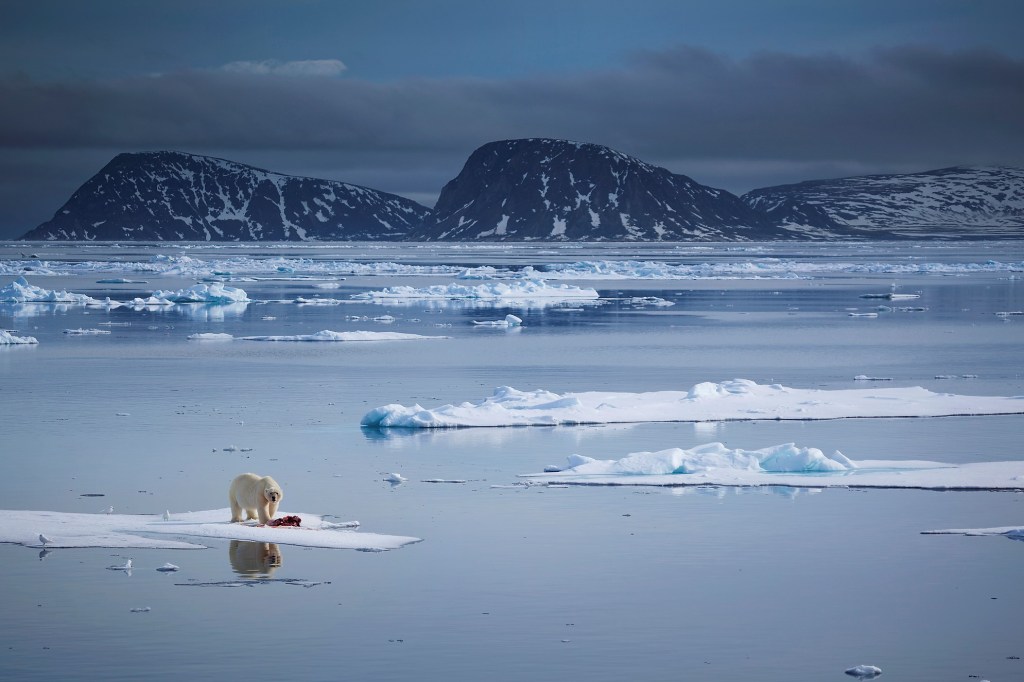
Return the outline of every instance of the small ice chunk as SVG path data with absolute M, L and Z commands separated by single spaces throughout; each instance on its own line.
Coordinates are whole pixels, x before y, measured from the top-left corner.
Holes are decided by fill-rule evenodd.
M 862 679 L 873 679 L 881 675 L 882 671 L 881 669 L 875 666 L 862 664 L 845 670 L 845 674 Z
M 162 572 L 175 572 L 181 569 L 180 567 L 174 564 L 168 562 L 162 566 L 157 568 L 156 570 Z
M 385 475 L 383 480 L 388 482 L 397 484 L 405 482 L 407 478 L 398 473 L 393 472 L 385 474 Z

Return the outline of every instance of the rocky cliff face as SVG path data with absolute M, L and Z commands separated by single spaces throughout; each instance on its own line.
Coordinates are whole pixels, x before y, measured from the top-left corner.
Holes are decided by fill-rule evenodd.
M 788 232 L 775 228 L 769 220 L 727 191 L 711 188 L 603 146 L 548 139 L 524 139 L 493 142 L 482 146 L 471 155 L 461 173 L 443 188 L 432 215 L 412 237 L 427 240 L 495 241 L 658 241 L 758 240 L 788 237 Z
M 775 222 L 798 234 L 811 237 L 906 238 L 948 237 L 981 238 L 1024 237 L 1024 169 L 998 167 L 955 167 L 913 174 L 860 176 L 830 180 L 818 180 L 758 189 L 743 195 L 742 199 L 753 209 L 762 211 Z
M 283 175 L 216 158 L 173 152 L 120 154 L 83 185 L 50 220 L 25 235 L 25 239 L 56 240 L 283 241 L 404 239 L 411 228 L 421 224 L 430 209 L 398 196 L 345 183 Z

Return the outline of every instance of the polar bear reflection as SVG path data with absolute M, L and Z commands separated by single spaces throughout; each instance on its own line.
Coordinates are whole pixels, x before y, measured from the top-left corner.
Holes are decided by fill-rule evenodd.
M 271 577 L 276 570 L 282 565 L 283 558 L 279 547 L 274 543 L 267 543 L 233 540 L 229 544 L 229 559 L 232 569 L 239 575 L 245 577 L 257 577 L 264 578 Z

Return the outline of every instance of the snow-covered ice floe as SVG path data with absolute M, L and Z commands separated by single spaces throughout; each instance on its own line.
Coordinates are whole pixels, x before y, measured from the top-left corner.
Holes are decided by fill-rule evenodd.
M 73 293 L 65 291 L 47 290 L 37 286 L 29 284 L 24 277 L 19 277 L 0 290 L 0 303 L 56 303 L 79 304 L 97 303 L 96 299 L 84 294 Z
M 0 303 L 29 304 L 49 303 L 82 305 L 94 308 L 116 308 L 124 306 L 139 308 L 157 306 L 169 306 L 181 303 L 201 303 L 217 305 L 242 304 L 251 302 L 245 291 L 239 288 L 225 286 L 220 283 L 198 284 L 188 288 L 175 291 L 161 290 L 155 291 L 147 298 L 138 297 L 130 301 L 114 301 L 107 296 L 103 301 L 89 296 L 65 291 L 47 290 L 28 283 L 24 277 L 18 277 L 15 281 L 0 289 Z
M 40 548 L 44 546 L 39 535 L 46 535 L 45 549 L 97 547 L 114 548 L 199 549 L 207 546 L 187 541 L 181 537 L 239 540 L 274 543 L 307 547 L 380 551 L 394 549 L 420 541 L 420 538 L 359 532 L 352 530 L 358 522 L 342 524 L 327 522 L 320 514 L 296 513 L 302 520 L 302 527 L 271 527 L 229 522 L 232 513 L 226 508 L 222 509 L 175 514 L 167 521 L 158 515 L 91 514 L 17 510 L 0 510 L 0 542 Z
M 234 336 L 228 333 L 220 333 L 208 332 L 206 333 L 196 333 L 192 334 L 187 337 L 189 340 L 208 341 L 229 341 L 234 340 Z
M 78 336 L 101 335 L 110 335 L 112 331 L 92 328 L 75 328 L 73 329 L 66 329 L 62 332 L 67 335 Z
M 222 304 L 250 302 L 247 294 L 243 289 L 222 285 L 224 284 L 216 282 L 207 284 L 198 284 L 188 288 L 175 291 L 165 290 L 154 291 L 152 295 L 153 299 L 160 299 L 174 303 L 205 303 Z
M 503 328 L 518 327 L 522 325 L 522 319 L 515 315 L 509 314 L 502 320 L 497 320 L 481 321 L 473 320 L 472 325 L 484 327 L 501 327 Z
M 396 300 L 459 300 L 463 299 L 492 301 L 549 300 L 595 300 L 599 298 L 598 292 L 594 289 L 565 284 L 551 285 L 542 280 L 527 279 L 523 280 L 489 282 L 473 286 L 461 284 L 437 285 L 421 288 L 406 286 L 389 287 L 378 291 L 370 291 L 352 295 L 352 299 L 367 300 L 378 302 Z
M 291 342 L 338 342 L 371 341 L 412 340 L 424 340 L 445 339 L 450 338 L 445 336 L 429 336 L 414 334 L 394 332 L 381 332 L 363 331 L 339 332 L 328 330 L 322 330 L 313 334 L 305 335 L 281 335 L 236 337 L 240 340 L 249 341 Z
M 23 345 L 38 344 L 38 340 L 34 337 L 28 336 L 22 337 L 16 336 L 5 330 L 0 330 L 0 346 L 7 345 Z
M 416 404 L 410 407 L 394 404 L 374 408 L 362 418 L 361 425 L 375 427 L 429 428 L 531 426 L 612 423 L 763 420 L 813 420 L 854 418 L 926 417 L 1013 414 L 1024 413 L 1024 396 L 1009 397 L 967 396 L 932 392 L 922 387 L 837 389 L 833 390 L 789 388 L 778 384 L 760 385 L 750 380 L 736 379 L 720 383 L 707 382 L 696 384 L 688 391 L 664 391 L 641 393 L 585 392 L 559 394 L 544 390 L 522 391 L 506 386 L 497 388 L 491 396 L 478 401 L 449 404 L 429 409 Z
M 829 456 L 819 449 L 788 443 L 755 450 L 731 449 L 718 441 L 689 449 L 672 448 L 655 452 L 636 452 L 617 460 L 600 460 L 580 455 L 569 455 L 566 468 L 522 475 L 528 479 L 577 485 L 714 486 L 749 486 L 899 488 L 943 490 L 1024 490 L 1024 461 L 959 464 L 914 460 L 851 460 L 838 451 Z

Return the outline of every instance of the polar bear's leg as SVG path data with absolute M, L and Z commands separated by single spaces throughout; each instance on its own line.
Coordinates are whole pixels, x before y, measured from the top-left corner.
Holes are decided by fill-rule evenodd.
M 267 506 L 268 520 L 273 519 L 277 512 L 280 503 L 280 499 L 274 501 L 270 501 Z
M 263 511 L 260 509 L 255 510 L 251 508 L 246 510 L 247 520 L 254 520 L 261 517 L 257 517 L 256 511 Z M 262 524 L 262 519 L 261 522 Z
M 231 516 L 231 522 L 242 522 L 242 509 L 237 502 L 234 495 L 231 495 L 230 503 L 232 515 Z
M 262 505 L 257 508 L 259 515 L 259 522 L 261 525 L 265 525 L 272 519 L 273 515 L 268 513 L 267 505 Z

